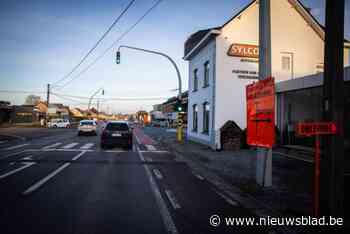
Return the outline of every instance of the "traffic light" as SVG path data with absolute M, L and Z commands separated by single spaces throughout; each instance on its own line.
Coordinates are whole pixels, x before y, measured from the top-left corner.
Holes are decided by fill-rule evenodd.
M 120 51 L 117 51 L 116 54 L 116 64 L 120 64 Z
M 177 99 L 175 105 L 175 110 L 176 112 L 180 112 L 184 110 L 183 109 L 182 105 L 181 100 Z

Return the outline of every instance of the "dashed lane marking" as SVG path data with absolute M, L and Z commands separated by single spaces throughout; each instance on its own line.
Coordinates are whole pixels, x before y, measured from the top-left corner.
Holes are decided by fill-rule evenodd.
M 194 174 L 195 178 L 196 177 L 200 180 L 204 180 L 204 179 L 201 175 L 197 174 Z
M 153 169 L 153 172 L 157 178 L 158 179 L 160 180 L 163 179 L 163 175 L 161 173 L 158 169 Z
M 88 143 L 84 144 L 84 145 L 79 148 L 81 149 L 89 149 L 93 147 L 94 145 L 94 143 Z
M 152 175 L 148 166 L 147 165 L 143 165 L 145 169 L 148 178 L 153 192 L 156 199 L 157 204 L 160 211 L 163 222 L 168 232 L 169 233 L 175 234 L 179 233 L 172 218 L 166 204 Z M 144 162 L 146 161 L 142 153 L 137 146 L 135 146 L 141 161 Z
M 25 165 L 21 167 L 8 172 L 4 174 L 0 175 L 0 180 L 5 178 L 16 173 L 21 171 L 35 164 L 37 164 L 33 162 L 30 162 L 26 163 L 22 163 Z
M 171 204 L 174 209 L 180 209 L 181 207 L 172 191 L 168 190 L 165 190 L 165 193 Z
M 70 149 L 76 146 L 77 145 L 79 144 L 75 142 L 73 143 L 69 143 L 71 144 L 66 145 L 63 147 L 61 148 L 66 149 Z
M 5 148 L 5 150 L 11 150 L 21 148 L 30 144 L 19 144 L 21 145 L 10 146 L 12 147 Z
M 37 182 L 22 193 L 22 195 L 28 195 L 34 192 L 35 191 L 56 175 L 59 173 L 71 164 L 72 163 L 65 163 L 57 169 L 42 179 Z M 86 153 L 86 151 L 84 151 L 80 153 L 71 159 L 74 161 L 81 157 L 82 155 Z
M 62 144 L 61 142 L 57 142 L 59 143 L 55 143 L 44 147 L 41 149 L 45 149 L 54 148 Z

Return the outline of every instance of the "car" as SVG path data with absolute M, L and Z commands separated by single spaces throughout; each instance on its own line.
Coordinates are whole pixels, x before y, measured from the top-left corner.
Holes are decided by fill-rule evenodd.
M 102 132 L 101 136 L 100 145 L 103 149 L 107 147 L 117 146 L 126 147 L 129 149 L 132 149 L 133 141 L 133 130 L 126 121 L 109 121 L 105 126 Z
M 93 120 L 83 120 L 79 122 L 78 129 L 78 136 L 82 135 L 83 134 L 90 134 L 97 135 L 97 123 Z
M 51 128 L 69 128 L 70 126 L 70 121 L 67 119 L 51 119 L 48 123 L 48 127 Z

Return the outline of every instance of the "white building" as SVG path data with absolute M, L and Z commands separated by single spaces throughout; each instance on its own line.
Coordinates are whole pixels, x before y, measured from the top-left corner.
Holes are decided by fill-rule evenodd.
M 191 35 L 185 43 L 185 52 L 184 59 L 189 61 L 189 90 L 188 113 L 188 126 L 187 133 L 188 139 L 208 145 L 214 149 L 221 149 L 220 129 L 228 120 L 232 120 L 242 129 L 246 129 L 246 115 L 245 86 L 258 78 L 258 53 L 259 29 L 258 18 L 259 8 L 258 1 L 254 0 L 222 26 L 199 31 Z M 272 74 L 277 82 L 318 73 L 323 71 L 324 51 L 324 29 L 313 17 L 305 7 L 298 0 L 271 0 L 271 14 Z M 344 64 L 349 65 L 350 42 L 344 41 Z

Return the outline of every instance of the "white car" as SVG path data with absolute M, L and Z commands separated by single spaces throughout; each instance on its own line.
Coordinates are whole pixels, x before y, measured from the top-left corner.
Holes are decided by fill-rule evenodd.
M 79 122 L 78 131 L 78 136 L 89 133 L 90 134 L 97 135 L 97 125 L 96 121 L 92 120 L 83 120 Z
M 70 123 L 69 120 L 65 119 L 51 119 L 48 123 L 48 127 L 51 128 L 68 128 L 70 127 Z

